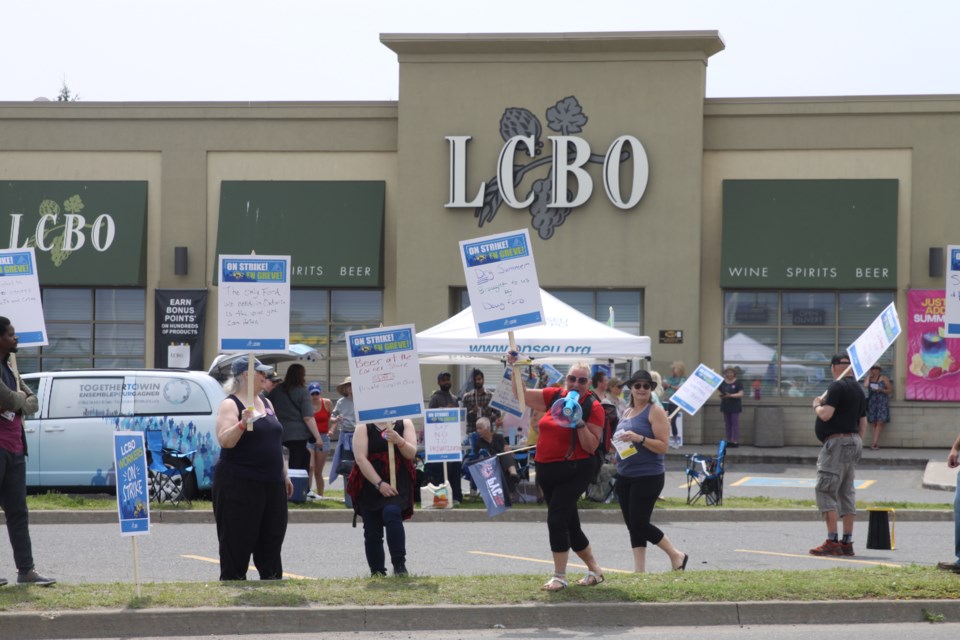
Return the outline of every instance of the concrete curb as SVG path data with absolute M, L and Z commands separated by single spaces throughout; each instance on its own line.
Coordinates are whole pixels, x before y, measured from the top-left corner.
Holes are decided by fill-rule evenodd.
M 696 522 L 772 522 L 819 521 L 820 517 L 814 508 L 806 509 L 730 509 L 717 507 L 692 510 L 668 509 L 657 510 L 657 521 L 669 523 Z M 35 510 L 30 513 L 30 525 L 97 524 L 115 524 L 118 520 L 116 511 Z M 483 509 L 454 510 L 416 510 L 412 523 L 452 522 L 462 523 L 491 521 Z M 341 510 L 290 510 L 289 524 L 348 524 L 352 522 L 353 512 L 345 508 Z M 215 524 L 212 511 L 163 511 L 151 511 L 152 524 Z M 902 522 L 928 521 L 933 522 L 953 521 L 953 512 L 948 510 L 897 510 L 896 519 Z M 494 519 L 501 522 L 524 523 L 545 523 L 547 513 L 545 509 L 512 509 Z M 600 524 L 622 524 L 622 515 L 618 509 L 589 509 L 580 511 L 581 522 Z M 857 521 L 868 522 L 868 513 L 860 510 Z M 0 513 L 0 525 L 6 522 Z
M 488 629 L 500 624 L 507 629 L 557 627 L 561 628 L 608 627 L 693 626 L 736 626 L 782 624 L 842 624 L 923 622 L 927 614 L 944 616 L 946 622 L 960 621 L 960 600 L 899 600 L 886 601 L 666 603 L 589 603 L 547 604 L 410 607 L 388 606 L 378 607 L 234 608 L 165 609 L 12 613 L 0 613 L 0 637 L 31 639 L 134 637 L 146 631 L 152 635 L 187 636 L 368 631 Z

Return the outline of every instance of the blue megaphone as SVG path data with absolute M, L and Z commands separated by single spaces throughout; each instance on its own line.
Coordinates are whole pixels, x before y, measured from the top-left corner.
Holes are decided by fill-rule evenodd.
M 562 427 L 573 428 L 582 420 L 582 409 L 579 403 L 580 395 L 578 391 L 569 391 L 566 396 L 555 401 L 551 408 L 551 414 L 557 424 Z

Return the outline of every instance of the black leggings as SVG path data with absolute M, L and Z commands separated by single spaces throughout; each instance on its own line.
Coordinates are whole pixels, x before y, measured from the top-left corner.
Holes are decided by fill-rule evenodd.
M 589 541 L 582 531 L 577 508 L 577 500 L 586 490 L 594 475 L 594 459 L 589 459 L 548 463 L 536 463 L 536 481 L 541 489 L 548 507 L 547 521 L 551 551 L 557 553 L 569 551 L 579 552 L 589 547 Z
M 615 486 L 621 511 L 630 535 L 631 548 L 646 547 L 648 542 L 657 545 L 664 536 L 663 532 L 650 522 L 651 516 L 656 502 L 664 487 L 665 475 L 663 473 L 653 476 L 647 476 L 632 478 L 619 476 Z
M 285 537 L 288 517 L 285 481 L 262 482 L 238 476 L 225 464 L 221 463 L 215 467 L 212 491 L 213 506 L 219 543 L 221 573 L 220 580 L 245 580 L 251 554 L 261 580 L 282 580 L 281 548 Z

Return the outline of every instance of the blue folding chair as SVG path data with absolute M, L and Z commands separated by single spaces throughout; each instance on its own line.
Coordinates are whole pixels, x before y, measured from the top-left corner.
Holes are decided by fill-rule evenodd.
M 187 475 L 193 473 L 194 468 L 193 461 L 195 450 L 184 453 L 164 446 L 162 431 L 158 429 L 145 429 L 144 431 L 148 460 L 148 479 L 150 499 L 158 504 L 168 501 L 175 505 L 179 505 L 180 501 L 186 497 L 189 503 L 190 498 L 184 488 L 184 480 Z
M 686 475 L 688 491 L 687 505 L 695 504 L 702 497 L 708 506 L 717 506 L 722 505 L 723 495 L 723 482 L 725 470 L 725 457 L 727 442 L 721 439 L 716 456 L 704 456 L 696 453 L 687 455 Z

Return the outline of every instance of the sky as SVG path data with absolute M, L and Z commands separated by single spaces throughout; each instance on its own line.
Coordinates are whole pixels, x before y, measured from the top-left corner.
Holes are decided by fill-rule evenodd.
M 960 23 L 960 3 L 950 0 L 547 0 L 401 1 L 379 0 L 0 0 L 0 101 L 29 101 L 40 97 L 55 98 L 64 82 L 81 101 L 344 101 L 398 100 L 398 66 L 395 54 L 379 42 L 380 33 L 474 33 L 716 30 L 727 47 L 709 60 L 706 97 L 960 94 L 960 75 L 955 66 L 956 25 Z

